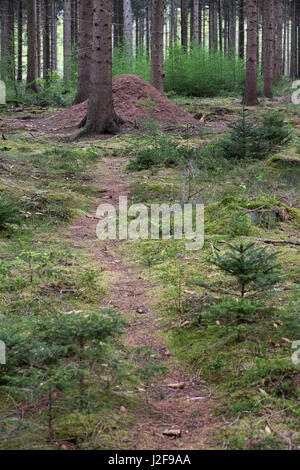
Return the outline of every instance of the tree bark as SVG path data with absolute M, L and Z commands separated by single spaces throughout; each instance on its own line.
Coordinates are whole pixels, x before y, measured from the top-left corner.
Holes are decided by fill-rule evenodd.
M 292 0 L 291 22 L 291 45 L 290 74 L 292 79 L 295 79 L 297 74 L 297 31 L 296 10 L 296 0 Z
M 57 71 L 57 19 L 56 4 L 56 0 L 51 0 L 51 71 L 52 73 Z
M 124 0 L 124 16 L 125 36 L 125 44 L 127 52 L 132 56 L 133 54 L 133 39 L 132 26 L 133 22 L 132 15 L 132 9 L 131 0 Z
M 257 4 L 257 0 L 248 0 L 247 15 L 247 54 L 246 75 L 246 79 L 244 101 L 245 106 L 255 106 L 258 104 L 257 93 L 257 56 L 258 42 L 257 25 L 258 17 Z
M 199 0 L 194 0 L 194 17 L 193 38 L 195 44 L 198 45 L 199 45 Z
M 69 81 L 71 77 L 71 69 L 72 47 L 72 31 L 71 8 L 71 0 L 64 0 L 64 77 L 65 81 Z
M 49 0 L 44 0 L 43 19 L 43 79 L 49 82 L 50 78 L 50 9 Z
M 27 62 L 27 89 L 31 91 L 36 92 L 40 89 L 36 82 L 37 76 L 37 19 L 36 0 L 27 0 L 27 39 L 28 43 Z
M 111 0 L 102 0 L 101 2 L 94 0 L 93 5 L 93 45 L 91 71 L 90 89 L 87 115 L 85 128 L 79 135 L 97 134 L 110 133 L 114 134 L 119 132 L 119 120 L 115 114 L 113 106 L 112 87 L 112 4 Z
M 273 26 L 274 16 L 274 0 L 264 0 L 264 26 L 265 30 L 264 41 L 264 62 L 263 66 L 264 80 L 264 96 L 271 99 L 273 98 L 273 80 L 274 58 L 274 30 Z
M 244 11 L 245 5 L 245 0 L 239 0 L 239 58 L 243 59 L 244 58 L 245 38 L 245 30 L 244 26 L 245 18 L 245 9 Z
M 93 15 L 93 0 L 80 0 L 79 7 L 79 29 L 78 40 L 79 44 L 78 55 L 78 82 L 77 93 L 75 99 L 74 104 L 78 104 L 86 100 L 89 95 L 89 91 L 91 67 L 91 59 L 93 35 L 92 33 Z
M 181 43 L 185 51 L 187 50 L 188 40 L 188 33 L 187 29 L 188 23 L 188 1 L 186 0 L 181 0 Z
M 163 48 L 163 39 L 164 17 L 164 0 L 153 0 L 152 5 L 152 55 L 151 78 L 151 83 L 156 89 L 162 93 L 164 92 L 164 72 L 163 63 L 164 59 Z
M 276 48 L 275 65 L 274 76 L 276 83 L 281 79 L 283 72 L 283 15 L 283 0 L 275 0 L 276 24 Z
M 23 54 L 22 56 L 23 48 L 23 1 L 19 0 L 18 5 L 18 57 L 17 78 L 18 82 L 22 82 L 23 68 Z

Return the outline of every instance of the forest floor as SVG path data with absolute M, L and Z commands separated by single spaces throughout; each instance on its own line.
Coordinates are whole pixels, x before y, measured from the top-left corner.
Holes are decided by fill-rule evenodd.
M 130 173 L 125 166 L 141 149 L 154 143 L 158 137 L 151 135 L 154 125 L 151 114 L 146 121 L 147 132 L 137 126 L 111 139 L 86 139 L 77 144 L 61 143 L 67 132 L 73 131 L 73 127 L 62 130 L 66 123 L 48 110 L 45 118 L 35 114 L 36 110 L 31 107 L 22 121 L 15 112 L 1 113 L 1 169 L 0 192 L 19 199 L 22 216 L 26 219 L 21 232 L 13 227 L 0 237 L 0 259 L 7 259 L 12 273 L 8 290 L 1 291 L 1 312 L 26 315 L 30 311 L 42 312 L 54 308 L 67 312 L 110 306 L 122 314 L 128 323 L 123 341 L 134 367 L 132 373 L 135 384 L 113 382 L 111 390 L 101 390 L 101 380 L 95 384 L 102 407 L 99 429 L 99 411 L 88 417 L 74 411 L 68 413 L 58 399 L 55 425 L 56 440 L 48 442 L 44 415 L 48 408 L 44 396 L 28 411 L 20 401 L 8 407 L 5 393 L 0 399 L 1 414 L 10 420 L 1 434 L 3 448 L 174 449 L 298 449 L 300 444 L 299 403 L 300 372 L 291 362 L 291 342 L 298 339 L 298 330 L 284 330 L 284 313 L 291 310 L 299 316 L 299 251 L 297 246 L 281 244 L 282 240 L 299 240 L 299 170 L 295 167 L 274 168 L 263 161 L 248 162 L 236 167 L 215 161 L 188 180 L 180 168 L 167 167 Z M 241 343 L 220 324 L 202 329 L 194 318 L 208 294 L 200 287 L 195 287 L 193 280 L 198 276 L 216 281 L 225 288 L 228 282 L 210 262 L 213 248 L 223 250 L 228 243 L 243 238 L 265 238 L 279 241 L 268 246 L 272 252 L 278 251 L 286 279 L 276 292 L 267 298 L 269 307 L 279 306 L 270 319 L 265 319 L 254 328 L 250 325 Z M 193 193 L 201 190 L 201 201 L 208 207 L 206 215 L 206 243 L 201 253 L 186 252 L 181 241 L 98 241 L 96 234 L 96 208 L 106 201 L 116 206 L 120 195 L 127 195 L 130 201 L 147 204 L 178 201 L 188 191 Z M 214 141 L 220 132 L 225 132 L 229 123 L 237 119 L 242 106 L 237 98 L 195 99 L 176 97 L 174 102 L 185 111 L 198 116 L 198 127 L 179 125 L 165 131 L 186 147 L 197 148 Z M 277 152 L 280 156 L 298 158 L 297 137 L 300 132 L 300 111 L 284 98 L 264 102 L 251 113 L 256 117 L 269 110 L 282 113 L 294 127 L 295 137 L 289 148 Z M 265 206 L 274 214 L 280 207 L 286 214 L 280 221 L 268 220 L 259 225 L 241 217 L 241 209 L 228 205 L 228 195 L 240 204 L 254 204 L 256 209 Z M 34 266 L 34 282 L 28 283 L 27 253 L 42 253 L 51 259 L 51 268 L 61 274 L 57 281 L 49 280 L 37 261 Z M 13 422 L 21 415 L 21 422 L 32 423 L 22 431 Z M 43 119 L 49 119 L 54 124 L 49 131 L 41 126 Z M 143 357 L 134 351 L 148 346 L 149 350 Z M 24 281 L 20 292 L 17 288 L 20 276 Z M 20 265 L 20 252 L 24 253 L 24 264 Z M 134 371 L 143 368 L 144 378 Z M 163 433 L 171 430 L 171 436 Z

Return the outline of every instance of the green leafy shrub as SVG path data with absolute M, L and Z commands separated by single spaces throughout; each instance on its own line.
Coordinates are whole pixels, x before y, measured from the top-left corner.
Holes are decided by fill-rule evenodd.
M 133 171 L 140 171 L 150 169 L 154 167 L 164 166 L 177 166 L 185 162 L 197 157 L 197 153 L 194 149 L 190 149 L 175 142 L 168 137 L 160 136 L 154 140 L 153 144 L 150 146 L 138 151 L 136 158 L 130 161 L 127 167 L 128 170 Z

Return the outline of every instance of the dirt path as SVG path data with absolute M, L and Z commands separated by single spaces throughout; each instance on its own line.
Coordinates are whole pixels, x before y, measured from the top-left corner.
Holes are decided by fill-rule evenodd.
M 160 449 L 183 449 L 187 450 L 196 449 L 208 449 L 216 447 L 213 441 L 219 426 L 213 416 L 214 404 L 211 391 L 205 382 L 199 376 L 193 377 L 189 376 L 176 364 L 174 359 L 164 343 L 162 328 L 158 319 L 159 315 L 151 307 L 151 287 L 146 285 L 136 272 L 123 259 L 117 258 L 114 252 L 120 242 L 111 241 L 107 242 L 101 242 L 96 239 L 95 229 L 97 220 L 90 218 L 84 218 L 82 222 L 72 229 L 72 240 L 89 240 L 92 244 L 93 256 L 104 267 L 106 276 L 110 281 L 110 294 L 106 304 L 114 306 L 128 321 L 130 325 L 126 339 L 130 346 L 141 346 L 150 345 L 157 356 L 160 364 L 168 367 L 169 371 L 166 376 L 158 376 L 149 387 L 148 398 L 150 405 L 150 413 L 141 413 L 141 418 L 132 431 L 134 437 L 131 449 L 147 449 L 151 450 Z M 108 193 L 98 202 L 108 202 L 114 204 L 117 208 L 119 195 L 128 195 L 128 177 L 120 170 L 126 159 L 103 159 L 99 166 L 99 172 L 95 178 L 101 189 L 106 188 Z M 182 437 L 175 438 L 164 435 L 164 430 L 180 430 Z M 172 389 L 167 385 L 184 382 L 184 389 Z M 144 391 L 139 391 L 142 403 Z M 138 310 L 143 311 L 142 315 Z

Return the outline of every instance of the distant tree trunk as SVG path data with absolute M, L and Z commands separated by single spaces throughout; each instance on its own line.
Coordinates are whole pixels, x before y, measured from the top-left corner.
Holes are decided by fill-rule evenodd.
M 23 50 L 23 0 L 19 0 L 18 5 L 18 60 L 17 75 L 17 79 L 20 83 L 22 81 L 23 69 L 23 58 L 22 54 Z
M 174 35 L 175 17 L 175 7 L 174 0 L 171 0 L 170 3 L 170 28 L 169 43 L 169 47 L 172 47 L 174 43 Z
M 265 30 L 264 41 L 264 62 L 263 66 L 264 80 L 264 96 L 268 98 L 273 98 L 273 80 L 274 58 L 274 30 L 273 26 L 274 16 L 274 0 L 264 0 L 264 26 Z
M 245 20 L 245 9 L 244 11 L 245 5 L 245 0 L 239 0 L 239 56 L 242 60 L 244 58 L 245 38 L 245 30 L 244 26 Z
M 124 16 L 125 36 L 125 44 L 127 51 L 130 55 L 133 55 L 133 41 L 132 24 L 133 26 L 132 9 L 131 0 L 124 0 Z
M 258 38 L 258 34 L 257 23 L 258 19 L 257 0 L 248 0 L 247 15 L 247 20 L 248 24 L 247 29 L 247 53 L 246 76 L 244 103 L 247 106 L 255 106 L 258 104 L 257 93 L 257 58 Z
M 89 95 L 89 90 L 91 67 L 91 60 L 92 46 L 93 34 L 91 25 L 93 24 L 93 0 L 80 0 L 79 7 L 79 19 L 78 54 L 78 82 L 77 93 L 75 99 L 74 104 L 78 104 L 86 100 Z
M 11 79 L 9 80 L 14 80 L 15 76 L 15 59 L 14 55 L 15 51 L 14 46 L 14 12 L 13 3 L 9 0 L 2 0 L 1 5 L 1 75 L 4 80 Z
M 199 28 L 198 26 L 199 31 L 199 35 L 198 44 L 201 44 L 202 42 L 202 2 L 203 4 L 202 0 L 199 0 L 199 19 L 198 17 L 199 24 Z
M 123 0 L 114 0 L 113 3 L 113 30 L 114 34 L 113 41 L 114 48 L 118 46 L 123 44 L 124 28 L 124 9 Z
M 51 0 L 51 71 L 52 73 L 56 71 L 57 71 L 57 19 L 56 4 L 56 0 Z
M 198 45 L 199 45 L 199 0 L 193 0 L 194 2 L 194 14 L 193 21 L 194 19 L 193 34 L 193 39 L 195 44 Z
M 80 135 L 92 134 L 115 133 L 119 132 L 119 120 L 115 114 L 113 106 L 112 87 L 112 4 L 111 0 L 102 0 L 101 2 L 94 0 L 93 5 L 93 45 L 91 71 L 90 89 L 88 107 L 85 128 Z
M 37 75 L 40 79 L 41 75 L 41 0 L 36 0 L 37 23 Z
M 292 0 L 292 4 L 291 21 L 292 21 L 291 28 L 291 55 L 290 70 L 290 74 L 292 79 L 295 79 L 297 74 L 297 31 L 296 10 L 296 0 Z
M 71 33 L 72 43 L 72 47 L 78 43 L 78 0 L 71 0 Z
M 43 79 L 49 82 L 50 76 L 50 9 L 49 0 L 44 0 L 43 19 Z
M 229 40 L 229 48 L 231 52 L 235 54 L 236 52 L 236 7 L 235 2 L 231 1 L 230 4 L 230 17 L 229 15 L 230 21 Z
M 72 29 L 71 24 L 72 26 L 71 15 L 71 0 L 64 0 L 64 77 L 65 81 L 69 81 L 71 77 L 71 68 L 72 48 Z
M 187 50 L 188 40 L 188 0 L 181 0 L 181 43 L 185 51 Z
M 283 39 L 283 0 L 275 0 L 276 24 L 276 46 L 275 63 L 274 78 L 277 83 L 281 79 L 283 72 L 283 45 L 282 47 Z
M 28 44 L 27 63 L 27 89 L 36 92 L 40 89 L 39 88 L 36 82 L 37 76 L 37 21 L 36 0 L 27 0 L 27 40 Z
M 223 39 L 222 22 L 222 15 L 221 0 L 218 0 L 217 6 L 218 8 L 218 17 L 219 35 L 219 49 L 221 53 L 223 49 Z
M 153 0 L 152 3 L 152 55 L 151 78 L 151 83 L 156 89 L 162 93 L 164 92 L 164 88 L 163 51 L 163 39 L 164 17 L 164 0 Z
M 150 57 L 150 16 L 149 7 L 147 4 L 146 9 L 146 55 L 149 60 Z
M 9 47 L 8 26 L 8 22 L 7 18 L 6 13 L 8 6 L 8 0 L 4 0 L 0 3 L 1 19 L 1 77 L 4 81 L 7 77 L 7 58 L 9 51 Z

